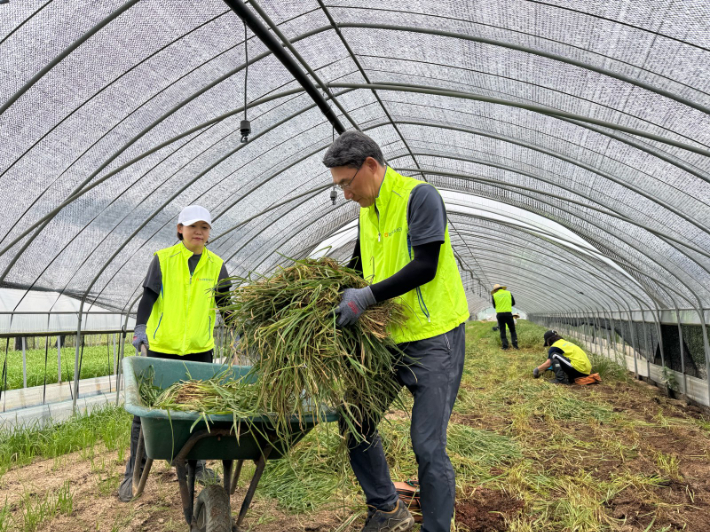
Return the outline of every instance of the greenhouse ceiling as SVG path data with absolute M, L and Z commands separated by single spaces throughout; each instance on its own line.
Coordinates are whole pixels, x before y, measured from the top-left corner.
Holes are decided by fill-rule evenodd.
M 506 283 L 523 311 L 537 314 L 586 310 L 705 308 L 710 301 L 710 5 L 705 1 L 637 0 L 632 2 L 503 0 L 489 2 L 292 0 L 250 2 L 141 0 L 115 1 L 8 0 L 0 3 L 0 190 L 1 198 L 0 287 L 52 290 L 115 309 L 133 310 L 153 251 L 174 244 L 177 214 L 187 203 L 206 206 L 215 218 L 211 249 L 225 259 L 230 274 L 268 271 L 288 257 L 306 257 L 339 233 L 349 237 L 331 250 L 334 256 L 347 260 L 356 232 L 347 230 L 357 216 L 357 204 L 329 198 L 331 177 L 320 158 L 337 133 L 357 127 L 379 142 L 391 167 L 436 185 L 449 203 L 449 229 L 473 313 L 490 306 L 490 285 Z M 247 117 L 252 127 L 246 143 L 241 142 L 240 123 Z

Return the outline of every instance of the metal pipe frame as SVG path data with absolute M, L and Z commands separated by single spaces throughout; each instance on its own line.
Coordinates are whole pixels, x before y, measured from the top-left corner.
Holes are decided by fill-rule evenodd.
M 450 172 L 430 171 L 426 171 L 431 174 L 453 177 L 459 179 L 469 180 L 473 181 L 484 180 L 485 178 L 474 177 L 462 174 Z M 636 246 L 627 242 L 624 243 L 635 250 L 650 259 L 651 257 Z M 667 272 L 672 276 L 687 287 L 692 294 L 693 292 L 681 278 L 671 272 Z M 593 237 L 587 237 L 595 243 L 595 247 L 601 243 Z M 601 230 L 604 229 L 589 220 L 584 220 L 588 223 L 597 227 Z M 579 229 L 575 231 L 575 226 L 569 227 L 565 226 L 566 228 L 571 230 L 574 232 L 579 233 Z M 398 170 L 405 172 L 409 169 L 404 168 Z M 513 191 L 523 195 L 525 195 L 518 191 Z M 498 181 L 497 186 L 502 186 Z M 536 201 L 541 201 L 536 198 L 535 197 Z M 698 310 L 697 306 L 694 310 Z M 657 281 L 659 279 L 653 279 Z
M 609 265 L 599 260 L 591 261 L 586 259 L 582 253 L 578 253 L 563 246 L 557 241 L 540 238 L 544 243 L 550 245 L 550 244 L 563 251 L 570 254 L 575 258 L 581 258 L 583 263 L 588 263 L 591 269 L 583 268 L 577 263 L 564 257 L 564 254 L 559 256 L 561 261 L 572 268 L 580 268 L 589 275 L 600 280 L 602 287 L 609 283 L 626 293 L 632 298 L 636 300 L 640 307 L 647 306 L 650 310 L 650 306 L 640 298 L 630 289 L 617 282 L 612 276 L 605 278 L 595 272 L 607 269 Z M 476 249 L 485 248 L 485 243 L 491 241 L 498 242 L 504 245 L 510 245 L 510 240 L 500 239 L 490 235 L 481 236 L 473 232 L 469 233 L 463 233 L 469 238 L 480 239 L 481 243 L 477 244 Z M 518 256 L 520 255 L 506 253 L 499 248 L 494 248 L 496 255 L 510 256 L 519 260 L 528 260 L 540 264 L 546 264 L 542 261 L 536 261 Z M 536 248 L 527 247 L 525 252 L 544 255 L 544 252 Z M 529 242 L 529 236 L 526 241 L 509 232 L 505 237 L 512 237 L 522 242 Z M 637 286 L 653 301 L 652 296 L 646 292 L 642 285 Z M 604 291 L 599 286 L 592 283 L 593 288 Z M 523 231 L 530 236 L 536 236 L 530 231 Z M 513 232 L 515 229 L 506 224 Z
M 570 274 L 565 278 L 570 284 L 558 280 L 554 284 L 540 283 L 537 277 L 519 273 L 509 276 L 514 279 L 527 279 L 535 282 L 546 289 L 539 292 L 541 294 L 549 295 L 561 293 L 567 295 L 575 292 L 580 293 L 579 289 L 584 287 L 585 279 L 579 276 Z M 523 287 L 519 286 L 510 291 L 527 294 L 532 293 L 537 293 L 532 287 Z M 506 265 L 509 263 L 488 258 L 482 259 L 483 264 Z M 544 299 L 538 296 L 538 300 L 548 309 L 555 309 L 555 306 L 550 302 L 555 300 L 551 296 L 548 301 L 544 303 Z M 595 297 L 591 296 L 586 297 L 601 308 L 604 308 L 603 300 L 599 300 Z M 619 306 L 620 300 L 605 294 L 603 295 Z M 566 308 L 558 305 L 556 310 L 562 312 L 567 312 Z M 497 272 L 508 273 L 507 270 L 495 267 Z M 563 288 L 570 288 L 569 292 Z M 535 261 L 529 261 L 538 264 L 541 264 Z
M 508 186 L 534 192 L 580 206 L 620 220 L 645 230 L 662 239 L 666 239 L 682 246 L 710 259 L 710 253 L 696 246 L 683 241 L 660 230 L 654 229 L 643 223 L 635 220 L 595 198 L 584 198 L 588 202 L 572 199 L 567 196 L 558 195 L 548 192 L 541 192 L 535 189 L 515 184 L 508 184 Z M 564 185 L 564 181 L 557 182 L 532 173 L 517 169 L 513 167 L 480 159 L 463 157 L 454 155 L 432 153 L 416 152 L 421 156 L 454 160 L 481 165 L 513 173 L 544 182 L 580 197 L 584 197 L 581 193 L 568 186 Z M 710 270 L 688 255 L 688 257 L 710 274 Z M 481 182 L 486 181 L 493 183 L 500 183 L 500 181 L 480 177 Z M 629 209 L 643 214 L 630 204 Z M 600 192 L 599 197 L 607 197 L 609 196 Z M 589 201 L 601 205 L 601 207 L 596 207 Z M 678 247 L 674 247 L 680 251 Z
M 7 168 L 0 172 L 0 178 L 17 164 L 21 159 L 67 120 L 77 112 L 83 108 L 99 95 L 112 86 L 118 81 L 140 66 L 148 62 L 162 52 L 192 33 L 216 20 L 231 10 L 227 10 L 222 13 L 208 20 L 161 47 L 140 61 L 136 63 L 104 86 L 60 120 L 41 136 L 12 162 Z M 158 95 L 153 95 L 150 100 L 154 99 Z M 114 130 L 115 126 L 109 130 L 110 131 Z M 104 133 L 101 138 L 105 137 Z
M 710 114 L 710 108 L 673 93 L 611 70 L 598 67 L 589 63 L 569 58 L 556 54 L 499 40 L 427 28 L 396 25 L 353 23 L 346 22 L 337 24 L 341 28 L 373 29 L 424 34 L 451 38 L 496 46 L 540 56 L 601 74 L 638 87 L 673 100 L 681 104 L 695 109 L 705 114 Z
M 635 222 L 631 222 L 629 223 L 633 223 Z M 691 259 L 693 258 L 691 257 L 690 257 Z M 700 265 L 701 267 L 703 266 L 701 265 Z M 652 229 L 651 231 L 653 231 Z M 671 236 L 670 238 L 672 238 Z M 665 235 L 664 234 L 664 236 L 665 236 Z M 682 250 L 681 249 L 681 251 L 682 251 Z
M 592 124 L 631 134 L 668 145 L 683 149 L 690 152 L 705 156 L 710 156 L 710 150 L 703 148 L 699 148 L 690 144 L 680 142 L 637 129 L 624 126 L 610 122 L 563 111 L 548 107 L 470 93 L 408 84 L 381 83 L 373 84 L 339 83 L 328 83 L 330 88 L 344 88 L 391 91 L 396 92 L 410 92 L 440 96 L 456 97 L 462 99 L 485 102 L 504 106 L 524 109 L 532 112 L 557 118 L 564 118 Z
M 643 276 L 651 278 L 654 282 L 666 286 L 661 279 L 665 278 L 661 276 L 655 278 L 654 276 L 642 271 L 631 264 L 625 261 L 621 261 L 614 259 L 614 262 L 618 265 L 631 270 Z M 493 211 L 489 211 L 486 209 L 479 206 L 472 207 L 470 206 L 449 201 L 449 204 L 461 205 L 465 207 L 496 213 Z M 593 241 L 595 246 L 600 244 L 599 241 L 590 237 L 586 238 Z M 570 214 L 574 214 L 569 211 L 565 209 L 558 207 L 554 207 Z M 642 252 L 640 249 L 634 248 L 637 252 L 638 251 L 649 259 L 649 256 Z M 513 191 L 516 192 L 525 197 L 531 197 L 525 194 L 520 193 L 516 190 Z M 569 227 L 564 224 L 560 224 L 569 229 L 573 231 L 574 227 Z M 554 235 L 547 233 L 553 238 L 561 238 L 557 235 Z M 668 275 L 672 277 L 678 277 L 668 271 Z M 679 296 L 684 297 L 682 294 L 678 293 Z M 690 303 L 690 298 L 686 300 Z M 594 224 L 585 220 L 587 223 Z M 578 245 L 578 244 L 571 242 L 574 245 Z M 681 283 L 682 282 L 679 277 L 678 279 Z M 628 245 L 628 242 L 623 241 Z M 602 255 L 607 256 L 605 255 L 600 252 Z
M 636 294 L 615 282 L 612 277 L 607 282 L 612 282 L 625 291 L 639 304 L 639 308 L 643 309 L 644 303 Z M 658 314 L 659 308 L 658 303 L 652 295 L 646 292 L 649 297 L 656 307 L 656 312 L 651 306 L 647 304 L 646 305 L 653 315 L 656 322 L 660 325 Z M 558 241 L 541 238 L 545 242 L 551 244 L 558 248 L 577 256 L 578 253 L 562 246 Z M 484 237 L 480 237 L 474 233 L 466 236 L 472 236 L 488 240 L 498 241 L 506 245 L 511 243 L 507 240 L 501 239 L 487 235 Z M 537 235 L 531 231 L 521 229 L 517 229 L 533 237 L 540 237 Z M 609 265 L 597 260 L 597 267 L 600 266 L 603 268 Z M 677 309 L 677 304 L 672 295 L 667 292 L 668 296 L 676 307 Z M 518 237 L 509 232 L 505 237 L 518 239 Z M 519 240 L 526 243 L 529 242 L 529 239 L 524 240 L 521 236 Z M 645 292 L 644 286 L 640 286 L 641 290 Z M 665 291 L 668 288 L 662 284 Z M 645 320 L 645 314 L 643 314 L 644 322 Z M 590 263 L 590 267 L 595 265 Z M 627 311 L 631 312 L 630 307 Z M 537 247 L 533 249 L 537 251 Z M 480 227 L 477 228 L 480 232 Z
M 111 14 L 100 21 L 67 47 L 43 68 L 29 80 L 0 106 L 0 116 L 43 77 L 58 64 L 62 61 L 83 44 L 107 25 L 127 11 L 140 1 L 138 0 L 129 0 Z M 32 15 L 36 15 L 39 10 Z
M 304 36 L 303 38 L 305 38 Z M 317 31 L 317 33 L 318 33 L 318 32 Z M 299 35 L 299 37 L 300 37 L 300 36 Z
M 210 170 L 229 158 L 235 153 L 242 149 L 245 145 L 241 144 L 236 148 L 220 158 L 217 162 L 212 164 L 208 169 L 200 173 L 192 179 L 174 194 L 149 216 L 137 230 L 132 234 L 130 238 L 125 240 L 124 242 L 104 264 L 99 273 L 94 279 L 91 284 L 84 293 L 82 301 L 87 297 L 89 291 L 100 275 L 104 271 L 119 252 L 129 243 L 130 239 L 138 233 L 142 227 L 146 225 L 156 216 L 162 212 L 163 208 L 167 206 L 171 200 L 197 181 Z M 306 108 L 293 115 L 290 116 L 285 119 L 278 122 L 266 130 L 259 133 L 252 139 L 256 139 L 275 129 L 287 121 L 302 113 L 314 108 L 314 105 Z M 75 271 L 75 275 L 80 269 L 89 257 L 88 255 Z M 73 275 L 69 280 L 60 294 L 61 295 L 74 277 Z M 241 112 L 244 108 L 241 108 L 228 114 L 230 115 Z M 117 274 L 128 261 L 126 261 L 122 266 L 118 268 L 114 276 Z M 270 97 L 270 99 L 275 99 L 275 97 L 280 97 L 285 93 L 279 93 L 281 94 Z M 109 232 L 104 238 L 102 242 L 106 240 L 113 232 Z M 6 275 L 12 265 L 10 264 L 3 275 Z M 183 167 L 191 163 L 193 161 L 188 161 Z M 125 219 L 131 215 L 127 213 L 124 218 Z M 159 230 L 172 221 L 172 220 L 162 226 Z M 258 105 L 258 101 L 251 104 L 252 105 Z M 261 182 L 260 186 L 266 182 Z M 286 92 L 290 94 L 291 90 Z M 227 175 L 223 180 L 229 177 Z M 323 186 L 323 189 L 328 188 Z M 114 228 L 118 227 L 119 223 Z M 104 176 L 106 179 L 108 176 Z
M 661 286 L 672 301 L 674 300 L 668 291 L 673 292 L 690 303 L 691 300 L 665 283 L 662 276 L 657 278 L 647 273 L 643 272 L 631 264 L 625 261 L 614 260 L 613 262 L 618 266 L 636 273 L 642 276 L 650 278 L 654 284 Z M 568 243 L 574 246 L 578 246 L 577 243 L 566 239 L 558 235 L 544 231 L 536 228 L 535 232 L 521 227 L 519 229 L 529 233 L 539 235 L 543 234 L 547 236 L 549 242 L 555 243 L 555 240 Z M 657 304 L 656 298 L 637 280 L 628 276 L 626 280 L 632 280 Z M 452 205 L 458 205 L 467 206 L 453 202 L 448 203 Z M 593 240 L 595 246 L 599 246 L 600 242 Z M 496 222 L 488 218 L 483 218 L 487 221 Z M 592 254 L 585 254 L 589 256 L 599 259 Z M 476 209 L 486 211 L 480 207 L 475 207 Z M 467 213 L 461 213 L 457 212 L 458 215 L 464 215 Z M 568 247 L 564 249 L 571 251 Z M 600 253 L 602 256 L 606 256 Z
M 428 173 L 446 175 L 462 179 L 468 179 L 472 181 L 480 180 L 482 178 L 467 176 L 463 174 L 454 174 L 451 172 L 445 172 L 431 171 Z M 650 255 L 646 254 L 641 248 L 633 244 L 624 241 L 626 245 L 634 249 L 640 254 L 650 259 Z M 689 292 L 694 294 L 694 291 L 679 277 L 675 274 L 669 271 L 668 274 L 673 277 L 674 277 L 689 290 Z M 597 245 L 601 242 L 592 236 L 588 236 L 586 237 Z M 589 224 L 603 230 L 602 227 L 588 220 L 584 220 Z M 579 234 L 579 230 L 576 231 L 574 226 L 569 227 L 565 226 L 566 228 L 571 230 Z M 514 190 L 513 192 L 519 193 L 520 195 L 525 196 L 525 194 Z M 657 282 L 661 277 L 653 279 Z M 654 277 L 647 274 L 643 274 L 652 278 Z M 699 307 L 694 307 L 697 312 Z M 402 171 L 406 171 L 406 169 L 401 169 Z M 535 197 L 536 201 L 541 201 L 536 198 Z M 497 186 L 501 186 L 499 182 Z
M 654 197 L 640 188 L 633 185 L 580 161 L 575 160 L 563 155 L 548 149 L 533 145 L 529 143 L 501 135 L 457 126 L 451 126 L 447 124 L 437 124 L 415 121 L 401 120 L 399 124 L 410 124 L 425 127 L 433 127 L 483 136 L 506 142 L 544 154 L 554 158 L 581 168 L 595 174 L 635 193 L 653 202 L 662 206 L 674 214 L 695 226 L 702 232 L 710 234 L 706 227 L 700 222 L 687 215 L 664 201 Z M 555 183 L 556 186 L 563 187 L 560 183 Z
M 593 125 L 563 118 L 558 119 L 594 132 L 600 135 L 635 148 L 663 161 L 706 182 L 710 182 L 710 175 L 698 168 L 672 155 L 666 153 L 652 146 L 644 144 L 628 136 L 620 136 L 611 131 L 605 130 Z M 458 109 L 440 108 L 451 114 L 461 115 L 465 122 L 472 120 L 480 120 L 480 116 Z M 499 117 L 486 117 L 490 122 L 497 122 L 523 129 L 530 129 L 525 126 L 504 120 Z M 586 150 L 590 148 L 571 142 L 567 139 L 555 136 L 550 133 L 545 133 L 545 136 L 550 136 L 558 141 L 568 143 Z M 413 107 L 430 107 L 412 102 L 404 102 L 398 101 L 398 103 Z M 607 154 L 593 151 L 594 154 L 603 157 L 610 157 Z M 644 172 L 640 169 L 625 165 L 631 170 Z M 621 164 L 626 164 L 622 161 L 617 161 Z M 649 174 L 650 179 L 655 177 Z
M 485 27 L 529 37 L 531 34 L 508 27 L 492 24 L 487 24 L 477 20 L 463 19 L 432 13 L 422 13 L 372 6 L 362 7 L 350 5 L 346 6 L 338 6 L 339 8 L 353 10 L 381 11 L 391 13 L 410 15 L 414 14 L 423 17 L 447 21 L 466 22 L 473 25 Z M 708 95 L 706 92 L 668 77 L 660 73 L 649 70 L 645 68 L 612 56 L 606 55 L 600 52 L 577 46 L 571 43 L 536 34 L 535 39 L 549 42 L 576 50 L 624 65 L 630 66 L 638 70 L 675 83 L 683 87 L 692 89 L 701 94 Z M 620 25 L 630 27 L 638 31 L 661 37 L 681 43 L 687 46 L 705 51 L 710 51 L 709 49 L 690 42 L 642 27 L 633 25 L 625 22 L 604 17 L 595 14 L 558 5 L 551 4 L 537 0 L 530 0 L 530 2 L 569 11 L 590 17 L 600 19 Z
M 284 51 L 283 47 L 261 22 L 246 6 L 241 0 L 224 0 L 225 4 L 230 7 L 249 28 L 285 67 L 311 98 L 338 133 L 343 133 L 345 129 L 326 101 L 310 80 L 291 57 Z M 291 51 L 296 50 L 291 46 Z
M 551 235 L 549 236 L 553 237 L 556 235 Z M 487 219 L 485 219 L 488 221 L 491 221 Z M 642 286 L 641 288 L 643 290 L 644 290 Z M 461 213 L 456 213 L 459 214 Z M 346 223 L 348 223 L 347 221 Z
M 300 36 L 293 40 L 293 41 L 298 40 L 300 40 L 300 38 L 306 38 L 306 36 L 310 36 L 316 33 L 318 33 L 321 31 L 316 31 L 314 32 L 310 32 L 307 34 L 302 35 L 304 36 Z M 183 103 L 178 106 L 180 107 L 186 103 L 187 102 L 183 102 Z M 254 62 L 255 61 L 261 58 L 261 56 L 259 58 L 255 58 Z M 164 117 L 160 119 L 161 122 Z M 222 81 L 221 78 L 218 82 Z M 262 56 L 265 55 L 267 54 L 262 54 Z M 204 90 L 200 92 L 200 93 L 205 91 Z M 197 95 L 193 96 L 196 97 L 196 96 Z M 4 249 L 3 252 L 5 251 Z
M 439 69 L 459 70 L 465 72 L 474 72 L 481 75 L 510 81 L 525 87 L 534 87 L 538 90 L 567 97 L 572 100 L 586 102 L 599 109 L 612 111 L 622 118 L 627 117 L 632 120 L 640 120 L 638 117 L 624 111 L 575 94 L 536 83 L 526 82 L 507 76 L 501 76 L 482 71 L 450 65 L 429 62 L 428 64 L 439 65 Z M 463 86 L 467 92 L 476 89 L 490 92 L 489 88 L 470 84 L 463 81 L 455 81 L 431 75 L 417 74 L 416 78 L 417 82 L 432 82 L 426 85 L 434 86 L 438 83 Z M 649 125 L 662 131 L 670 133 L 687 141 L 694 142 L 693 138 L 652 121 L 644 120 Z M 404 77 L 408 76 L 402 71 L 370 68 L 370 72 L 386 75 Z M 521 97 L 517 94 L 496 89 L 496 94 L 505 99 L 531 101 L 527 98 Z M 401 61 L 401 58 L 368 55 L 367 57 L 375 57 L 393 62 Z M 403 60 L 405 61 L 416 62 L 413 60 Z M 388 84 L 392 82 L 381 82 Z M 574 122 L 569 119 L 565 121 Z
M 332 94 L 325 83 L 320 79 L 285 36 L 273 22 L 255 0 L 251 0 L 250 4 L 277 36 L 309 73 L 355 128 L 360 129 L 357 123 L 352 118 L 339 102 Z M 367 83 L 371 83 L 365 71 L 362 67 L 341 33 L 336 26 L 327 9 L 320 0 L 319 4 L 322 9 L 333 26 L 350 56 L 357 66 Z M 379 97 L 375 91 L 372 92 L 392 126 L 399 136 L 407 149 L 411 155 L 411 150 L 406 140 Z M 298 68 L 286 54 L 278 57 L 290 71 L 294 68 Z M 276 53 L 276 49 L 267 43 L 268 48 Z M 419 166 L 416 158 L 412 155 L 415 165 Z M 334 124 L 334 128 L 340 133 L 342 132 Z M 287 65 L 283 61 L 288 61 L 291 66 Z M 243 17 L 242 18 L 248 23 L 247 19 Z M 277 44 L 276 48 L 281 51 Z
M 55 65 L 50 65 L 42 72 L 40 72 L 41 76 L 37 77 L 38 78 L 33 80 L 20 90 L 24 93 L 27 90 L 42 76 L 52 68 L 60 61 L 65 57 L 71 53 L 79 44 L 74 43 L 70 48 L 66 49 L 63 56 L 59 56 L 54 64 Z M 136 1 L 129 2 L 122 7 L 119 11 L 115 12 L 109 17 L 105 19 L 96 27 L 90 30 L 94 32 L 98 31 L 113 18 L 118 16 L 125 10 L 129 9 L 135 2 Z M 704 318 L 702 311 L 702 303 L 698 297 L 698 307 L 700 308 L 699 313 L 703 328 L 704 342 L 706 350 L 706 363 L 708 363 L 710 357 L 707 356 L 708 347 L 707 344 L 707 334 L 705 329 Z M 675 97 L 672 93 L 666 94 L 659 92 L 652 87 L 642 87 L 648 90 L 651 90 L 658 93 L 669 97 L 675 99 L 681 103 L 694 107 L 693 103 L 689 101 L 682 101 Z M 411 29 L 413 31 L 423 31 L 420 29 L 416 29 L 397 27 L 387 28 L 382 26 L 381 29 L 392 29 L 408 31 Z M 8 101 L 0 110 L 0 115 L 8 107 L 14 103 L 14 99 L 12 102 Z M 478 39 L 468 38 L 468 36 L 460 36 L 460 35 L 456 38 L 463 38 L 469 40 L 480 40 Z M 453 35 L 443 35 L 449 32 L 432 32 L 435 34 L 440 34 L 444 36 L 455 36 Z M 488 44 L 495 44 L 505 46 L 499 42 L 491 42 Z M 585 68 L 589 68 L 589 65 L 580 64 L 582 65 L 576 65 Z M 94 34 L 92 32 L 91 35 L 86 34 L 84 40 L 89 39 L 87 38 Z M 522 50 L 532 53 L 536 53 L 541 54 L 535 51 L 529 50 Z M 633 79 L 623 80 L 636 84 Z M 21 94 L 15 94 L 15 100 L 21 96 Z M 363 27 L 368 25 L 352 25 L 354 26 Z M 699 109 L 706 113 L 707 113 L 707 109 Z M 430 33 L 431 31 L 427 29 L 426 33 Z M 657 201 L 655 199 L 649 198 L 653 201 Z M 346 25 L 341 25 L 341 27 L 346 27 Z M 81 308 L 79 314 L 81 317 Z M 47 4 L 40 9 L 40 10 L 44 8 Z M 695 106 L 696 110 L 699 107 Z M 375 90 L 372 89 L 374 94 Z M 591 70 L 595 70 L 592 67 Z M 701 267 L 705 268 L 701 264 Z M 79 323 L 79 327 L 82 325 Z M 78 334 L 81 331 L 77 331 Z M 563 60 L 567 58 L 562 58 Z M 392 90 L 388 88 L 387 90 Z M 660 140 L 662 142 L 664 141 Z
M 576 293 L 579 294 L 579 289 L 587 285 L 604 294 L 618 306 L 623 306 L 618 302 L 623 301 L 623 298 L 617 298 L 612 295 L 606 294 L 607 284 L 611 284 L 635 299 L 642 305 L 642 300 L 635 295 L 632 291 L 616 282 L 611 278 L 605 278 L 597 274 L 591 266 L 587 268 L 566 258 L 558 257 L 561 263 L 570 268 L 572 272 L 566 272 L 564 278 L 570 277 L 581 282 L 581 286 L 575 286 Z M 499 248 L 493 248 L 497 255 L 514 258 L 521 261 L 530 262 L 540 266 L 547 266 L 546 262 L 518 256 L 513 253 L 508 253 L 503 251 Z M 588 277 L 578 277 L 574 268 L 582 270 L 587 275 L 599 280 L 600 284 L 592 283 Z M 554 285 L 550 285 L 538 281 L 538 283 L 549 288 L 551 292 L 555 291 L 560 292 L 556 287 L 560 281 L 555 281 Z M 511 277 L 515 278 L 520 275 L 516 273 Z M 565 297 L 571 295 L 570 293 L 565 293 Z M 478 247 L 486 249 L 482 244 Z M 592 297 L 585 293 L 586 297 L 591 298 Z M 545 254 L 539 251 L 539 254 L 543 255 Z M 610 294 L 616 294 L 612 290 Z
M 93 181 L 102 171 L 130 147 L 164 121 L 186 105 L 216 86 L 240 72 L 247 66 L 255 63 L 271 55 L 271 51 L 254 56 L 248 63 L 240 65 L 215 79 L 181 101 L 146 127 L 133 137 L 105 161 L 83 181 L 79 184 L 64 202 L 32 224 L 7 246 L 0 251 L 0 257 L 11 247 L 34 229 L 47 220 L 51 220 L 63 207 L 85 193 L 96 185 Z M 160 144 L 144 153 L 141 158 L 162 148 L 181 138 L 234 114 L 243 113 L 243 107 L 192 128 L 178 136 Z M 322 28 L 321 30 L 307 32 L 292 40 L 294 42 L 311 36 L 326 30 Z M 104 179 L 124 169 L 136 161 L 130 161 L 103 178 Z M 303 88 L 285 92 L 290 94 L 302 92 Z M 252 102 L 248 107 L 254 106 L 256 102 Z
M 632 223 L 636 223 L 634 222 L 629 222 Z M 652 231 L 653 231 L 653 230 L 652 229 Z M 671 236 L 671 238 L 672 238 L 672 237 Z

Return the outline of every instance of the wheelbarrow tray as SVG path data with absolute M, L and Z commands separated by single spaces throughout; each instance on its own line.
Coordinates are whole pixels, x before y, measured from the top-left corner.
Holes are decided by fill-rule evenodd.
M 124 358 L 123 365 L 125 380 L 125 409 L 130 413 L 140 417 L 147 457 L 154 460 L 159 459 L 171 460 L 181 450 L 192 434 L 207 428 L 204 420 L 199 413 L 150 409 L 143 404 L 139 392 L 139 380 L 151 366 L 154 371 L 153 384 L 164 390 L 179 380 L 207 380 L 227 370 L 231 371 L 236 379 L 250 372 L 251 366 L 231 366 L 207 363 L 135 356 Z M 236 420 L 240 428 L 238 441 L 235 435 L 205 438 L 199 441 L 185 457 L 189 460 L 258 460 L 268 446 L 272 447 L 269 459 L 280 458 L 312 429 L 317 422 L 330 422 L 338 419 L 336 412 L 322 410 L 316 415 L 304 416 L 301 422 L 294 416 L 291 423 L 292 431 L 289 438 L 270 441 L 268 435 L 274 433 L 271 419 L 267 415 Z M 209 415 L 209 430 L 233 428 L 235 424 L 233 415 Z

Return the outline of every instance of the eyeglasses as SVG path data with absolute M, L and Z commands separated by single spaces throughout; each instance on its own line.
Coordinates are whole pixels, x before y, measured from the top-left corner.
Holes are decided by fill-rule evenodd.
M 351 179 L 347 180 L 347 182 L 342 182 L 337 184 L 337 185 L 341 190 L 345 191 L 350 189 L 352 185 L 352 183 L 362 167 L 362 163 Z

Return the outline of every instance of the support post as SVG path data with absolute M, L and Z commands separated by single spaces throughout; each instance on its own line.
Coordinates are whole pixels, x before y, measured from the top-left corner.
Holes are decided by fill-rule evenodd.
M 75 413 L 79 389 L 79 362 L 81 338 L 81 316 L 82 318 L 81 306 L 78 315 L 78 321 L 76 337 L 75 362 L 73 388 L 74 390 L 72 404 L 72 412 Z
M 637 381 L 639 376 L 637 360 L 636 345 L 633 322 L 633 318 L 631 309 L 629 307 L 628 311 L 629 317 L 629 322 L 630 332 L 632 344 L 632 349 L 634 364 L 634 369 L 636 376 Z
M 687 379 L 685 367 L 685 359 L 684 346 L 683 335 L 680 316 L 679 309 L 676 307 L 675 311 L 677 324 L 679 335 L 680 358 L 681 362 L 681 372 L 683 376 L 683 393 L 687 395 Z M 672 370 L 672 368 L 669 369 Z
M 22 336 L 21 338 L 22 350 L 23 373 L 23 388 L 27 388 L 27 375 L 26 352 L 26 337 Z

